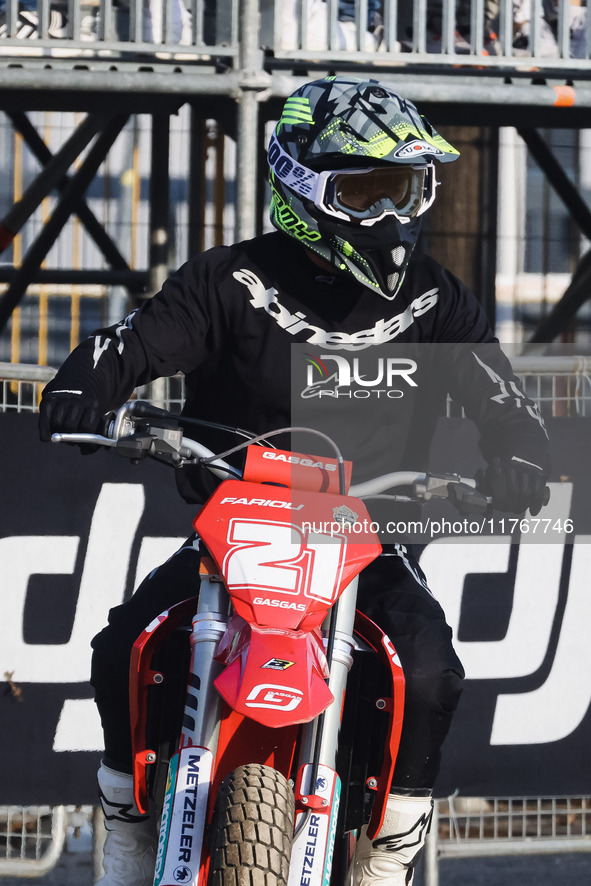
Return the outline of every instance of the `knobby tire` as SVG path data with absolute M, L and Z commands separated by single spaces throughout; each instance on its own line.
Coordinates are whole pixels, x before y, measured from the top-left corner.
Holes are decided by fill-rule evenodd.
M 264 765 L 249 764 L 237 768 L 223 780 L 216 802 L 212 833 L 210 837 L 211 856 L 209 886 L 287 886 L 294 825 L 294 801 L 293 792 L 282 774 Z

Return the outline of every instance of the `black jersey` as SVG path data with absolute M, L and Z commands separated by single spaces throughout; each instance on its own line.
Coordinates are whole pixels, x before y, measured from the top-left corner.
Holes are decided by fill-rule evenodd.
M 391 302 L 355 281 L 351 275 L 321 271 L 297 242 L 277 231 L 233 246 L 213 248 L 186 263 L 165 282 L 163 290 L 115 326 L 100 330 L 78 346 L 63 365 L 47 390 L 78 390 L 98 399 L 104 412 L 120 406 L 138 385 L 181 371 L 187 377 L 184 414 L 261 433 L 292 424 L 291 344 L 307 345 L 317 354 L 346 354 L 352 359 L 378 346 L 395 345 L 416 348 L 429 344 L 459 346 L 447 352 L 444 369 L 425 358 L 415 394 L 384 413 L 379 431 L 368 432 L 362 412 L 355 412 L 345 435 L 360 445 L 351 447 L 356 453 L 371 444 L 368 456 L 374 476 L 387 470 L 410 469 L 422 470 L 442 399 L 447 391 L 464 406 L 481 431 L 484 456 L 516 455 L 539 464 L 546 464 L 546 434 L 535 406 L 524 397 L 473 293 L 433 259 L 415 253 L 398 296 Z M 181 493 L 188 501 L 202 499 L 200 471 L 182 471 Z M 217 452 L 232 444 L 230 438 L 199 431 L 199 439 Z M 327 414 L 328 399 L 318 397 L 316 413 L 319 419 Z M 346 457 L 348 441 L 340 441 Z

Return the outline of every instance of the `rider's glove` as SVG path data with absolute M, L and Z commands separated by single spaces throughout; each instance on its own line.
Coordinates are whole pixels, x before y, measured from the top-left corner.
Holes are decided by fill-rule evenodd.
M 486 473 L 486 490 L 491 497 L 494 509 L 504 512 L 522 514 L 528 509 L 533 517 L 538 513 L 546 502 L 546 481 L 549 472 L 546 468 L 515 456 L 503 458 L 494 457 L 488 467 Z
M 65 390 L 61 391 L 49 391 L 44 393 L 41 400 L 39 410 L 39 434 L 42 442 L 49 442 L 53 433 L 95 433 L 101 429 L 102 421 L 102 413 L 100 409 L 98 400 L 81 392 Z M 96 451 L 96 447 L 85 446 L 83 452 Z

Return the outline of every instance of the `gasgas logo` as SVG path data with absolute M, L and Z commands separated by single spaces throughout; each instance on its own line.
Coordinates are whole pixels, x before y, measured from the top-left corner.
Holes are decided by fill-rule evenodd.
M 251 690 L 246 699 L 245 703 L 247 707 L 256 708 L 265 708 L 279 710 L 286 712 L 293 710 L 298 707 L 302 700 L 304 695 L 302 691 L 294 687 L 285 686 L 281 684 L 264 683 L 256 686 Z
M 307 354 L 305 358 L 307 363 L 306 372 L 306 386 L 299 395 L 304 399 L 328 397 L 360 400 L 365 399 L 385 399 L 396 400 L 404 397 L 405 391 L 418 386 L 413 377 L 418 367 L 414 359 L 399 357 L 381 357 L 370 359 L 367 355 L 363 360 L 358 357 L 351 358 L 333 354 L 322 354 L 317 357 Z
M 268 450 L 262 453 L 263 458 L 295 465 L 300 465 L 304 467 L 309 467 L 320 468 L 329 471 L 337 471 L 337 463 L 324 462 L 320 460 L 314 460 L 308 457 L 300 457 L 293 455 L 287 455 L 280 452 L 278 453 Z
M 268 606 L 275 608 L 288 609 L 301 612 L 306 612 L 306 605 L 301 603 L 296 603 L 288 601 L 262 597 L 256 597 L 252 600 L 254 605 L 264 606 Z

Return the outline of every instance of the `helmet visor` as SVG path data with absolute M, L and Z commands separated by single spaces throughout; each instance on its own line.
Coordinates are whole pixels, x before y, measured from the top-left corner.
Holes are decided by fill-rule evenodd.
M 435 188 L 435 179 L 432 166 L 416 168 L 409 166 L 402 166 L 398 168 L 386 167 L 363 169 L 343 170 L 320 173 L 320 180 L 324 179 L 323 185 L 318 190 L 315 205 L 329 214 L 355 221 L 373 223 L 390 213 L 404 223 L 424 212 L 433 203 Z

